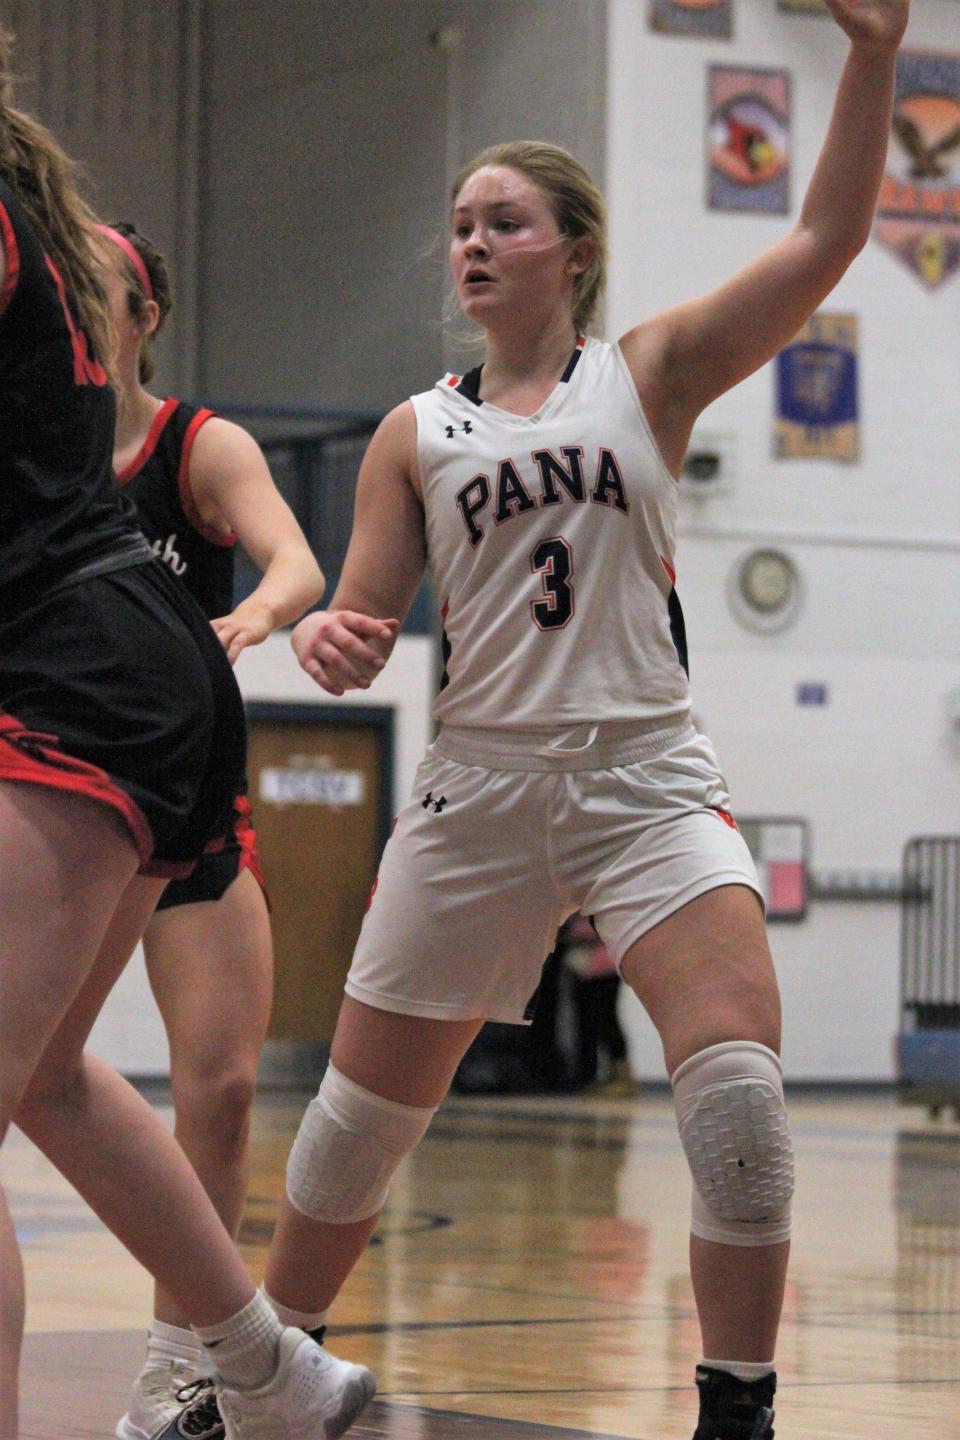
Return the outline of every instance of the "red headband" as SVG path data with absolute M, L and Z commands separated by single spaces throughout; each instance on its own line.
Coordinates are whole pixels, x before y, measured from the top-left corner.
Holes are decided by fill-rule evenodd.
M 153 301 L 155 296 L 147 267 L 142 257 L 130 240 L 119 231 L 108 225 L 98 225 L 97 229 L 111 240 L 125 255 L 130 261 L 140 281 L 147 300 Z

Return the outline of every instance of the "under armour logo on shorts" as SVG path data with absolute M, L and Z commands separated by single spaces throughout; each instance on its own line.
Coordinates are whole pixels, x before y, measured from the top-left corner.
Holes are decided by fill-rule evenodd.
M 446 435 L 448 439 L 452 439 L 456 431 L 459 430 L 466 434 L 472 433 L 472 422 L 468 419 L 460 426 L 456 426 L 449 424 L 445 426 Z
M 432 805 L 434 813 L 440 813 L 447 802 L 446 796 L 434 797 L 431 790 L 422 801 L 422 808 L 429 809 Z

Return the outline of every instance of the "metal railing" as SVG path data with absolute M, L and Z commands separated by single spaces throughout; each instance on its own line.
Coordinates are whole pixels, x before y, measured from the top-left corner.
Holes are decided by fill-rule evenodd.
M 901 914 L 901 1008 L 905 1027 L 923 1030 L 960 1028 L 960 836 L 914 837 L 905 846 L 903 865 L 903 900 Z
M 356 483 L 361 461 L 380 417 L 374 413 L 283 408 L 268 410 L 226 404 L 213 407 L 229 418 L 239 420 L 259 441 L 277 486 L 304 531 L 327 580 L 326 601 L 333 595 L 341 572 L 352 529 Z M 425 584 L 416 598 L 404 626 L 407 632 L 430 634 L 436 629 L 436 619 L 430 590 Z M 242 549 L 238 547 L 234 593 L 238 601 L 250 593 L 259 581 L 259 573 Z

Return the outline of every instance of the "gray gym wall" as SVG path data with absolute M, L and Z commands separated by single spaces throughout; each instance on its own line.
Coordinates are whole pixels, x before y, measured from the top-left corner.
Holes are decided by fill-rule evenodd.
M 0 0 L 0 17 L 18 38 L 14 58 L 17 103 L 46 123 L 79 166 L 82 189 L 104 219 L 131 219 L 170 257 L 177 284 L 177 306 L 164 341 L 162 382 L 189 393 L 193 375 L 196 256 L 200 16 L 205 7 L 182 0 L 31 0 Z
M 131 218 L 171 255 L 178 307 L 163 349 L 160 384 L 188 395 L 220 402 L 384 409 L 431 382 L 457 355 L 441 330 L 447 181 L 454 168 L 485 144 L 524 135 L 571 147 L 603 182 L 606 0 L 195 0 L 5 0 L 0 13 L 17 34 L 21 103 L 44 119 L 86 170 L 93 201 L 105 216 Z
M 533 132 L 573 146 L 598 169 L 603 155 L 605 4 L 502 0 L 444 3 L 430 0 L 354 0 L 349 4 L 296 0 L 270 5 L 262 0 L 213 0 L 203 8 L 200 326 L 198 387 L 205 395 L 256 402 L 386 408 L 431 383 L 448 362 L 439 326 L 445 271 L 443 232 L 448 172 L 484 144 Z

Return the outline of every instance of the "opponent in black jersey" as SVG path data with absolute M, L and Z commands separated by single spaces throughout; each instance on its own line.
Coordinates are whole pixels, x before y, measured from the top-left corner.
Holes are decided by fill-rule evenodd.
M 796 226 L 719 288 L 625 329 L 618 344 L 591 343 L 593 374 L 610 376 L 576 426 L 566 427 L 589 357 L 571 363 L 603 293 L 606 241 L 603 200 L 581 164 L 558 148 L 530 140 L 495 146 L 462 168 L 450 189 L 449 266 L 462 312 L 484 332 L 485 358 L 474 395 L 437 391 L 401 404 L 380 425 L 360 469 L 351 543 L 331 608 L 302 620 L 292 639 L 303 668 L 336 696 L 375 680 L 428 563 L 453 644 L 448 671 L 464 702 L 438 732 L 387 843 L 350 972 L 327 1071 L 293 1145 L 264 1287 L 276 1301 L 309 1314 L 329 1307 L 375 1225 L 395 1166 L 421 1135 L 479 1025 L 537 973 L 561 918 L 579 907 L 591 920 L 660 1033 L 693 1183 L 690 1256 L 704 1355 L 696 1377 L 702 1402 L 696 1440 L 768 1440 L 772 1433 L 773 1359 L 787 1266 L 792 1170 L 779 1057 L 780 1009 L 754 866 L 721 797 L 726 787 L 709 744 L 686 719 L 651 730 L 643 710 L 658 670 L 621 668 L 623 687 L 583 686 L 630 572 L 657 574 L 664 603 L 672 583 L 656 521 L 676 504 L 672 489 L 696 418 L 707 405 L 767 362 L 794 336 L 866 243 L 887 152 L 897 49 L 906 24 L 908 0 L 827 0 L 850 42 L 831 123 Z M 664 670 L 679 693 L 685 688 L 664 605 L 657 608 Z M 561 696 L 568 687 L 581 693 L 559 723 L 527 706 L 531 695 Z M 630 453 L 632 435 L 660 461 L 622 475 L 617 453 Z M 651 484 L 662 505 L 646 509 L 640 483 Z
M 213 411 L 168 397 L 157 412 L 136 456 L 116 471 L 118 480 L 126 496 L 133 501 L 140 526 L 153 552 L 186 586 L 211 621 L 227 614 L 233 609 L 235 535 L 205 522 L 199 512 L 191 486 L 191 462 L 194 442 L 201 427 L 215 416 Z
M 132 501 L 150 548 L 177 583 L 196 598 L 231 658 L 305 610 L 321 593 L 324 580 L 299 526 L 273 484 L 260 448 L 244 430 L 207 410 L 170 397 L 161 401 L 143 386 L 152 376 L 156 337 L 171 307 L 170 280 L 163 257 L 131 224 L 104 227 L 106 282 L 119 343 L 117 369 L 121 398 L 114 464 L 123 495 Z M 230 1232 L 237 1233 L 245 1200 L 249 1121 L 260 1049 L 266 1033 L 272 995 L 272 950 L 268 912 L 247 799 L 240 793 L 221 849 L 203 856 L 190 878 L 170 882 L 142 937 L 147 971 L 168 1035 L 177 1136 Z M 197 1343 L 184 1312 L 169 1293 L 158 1287 L 145 1364 L 117 1430 L 127 1440 L 154 1435 L 169 1415 L 197 1357 Z M 232 579 L 237 538 L 265 573 L 254 593 L 234 609 Z
M 202 612 L 126 522 L 111 476 L 113 398 L 107 385 L 113 347 L 107 305 L 92 248 L 93 218 L 75 190 L 69 162 L 50 134 L 11 104 L 8 35 L 0 28 L 0 702 L 0 1139 L 13 1118 L 200 1326 L 214 1328 L 220 1375 L 241 1387 L 267 1384 L 266 1408 L 275 1412 L 278 1387 L 289 1396 L 291 1367 L 335 1364 L 282 1325 L 256 1293 L 231 1239 L 183 1153 L 150 1107 L 109 1067 L 83 1053 L 86 1035 L 163 887 L 151 869 L 183 872 L 223 829 L 244 770 L 243 706 L 228 661 Z M 23 1325 L 23 1278 L 12 1219 L 0 1193 L 0 1435 L 17 1435 L 17 1361 Z M 61 1430 L 76 1429 L 68 1413 Z
M 72 583 L 81 574 L 91 575 L 143 562 L 146 556 L 141 538 L 117 500 L 110 474 L 116 404 L 103 365 L 93 356 L 56 262 L 42 247 L 11 187 L 0 177 L 0 230 L 6 263 L 4 284 L 0 296 L 0 475 L 0 615 L 14 615 L 54 587 Z M 31 417 L 43 410 L 52 419 L 38 431 L 30 425 Z

